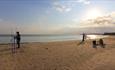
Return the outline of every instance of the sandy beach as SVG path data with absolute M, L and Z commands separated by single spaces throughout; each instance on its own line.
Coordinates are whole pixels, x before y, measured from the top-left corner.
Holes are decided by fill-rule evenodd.
M 93 48 L 92 47 L 92 41 L 90 40 L 85 41 L 85 43 L 79 45 L 80 41 L 71 41 L 57 42 L 53 42 L 35 43 L 25 43 L 21 44 L 21 48 L 20 49 L 16 49 L 15 53 L 12 53 L 11 46 L 11 44 L 1 44 L 0 47 L 0 70 L 115 70 L 115 38 L 108 38 L 104 39 L 104 41 L 106 43 L 106 47 L 104 48 L 99 47 L 101 46 L 97 46 L 97 49 Z

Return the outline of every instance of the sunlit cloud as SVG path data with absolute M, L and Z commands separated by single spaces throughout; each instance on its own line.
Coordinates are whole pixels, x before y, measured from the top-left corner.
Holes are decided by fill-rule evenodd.
M 86 13 L 83 15 L 85 20 L 88 19 L 94 19 L 98 17 L 100 17 L 104 15 L 103 13 L 104 13 L 101 9 L 97 8 L 90 8 L 92 9 L 88 9 Z
M 72 24 L 74 25 L 70 24 L 73 26 L 66 28 L 64 29 L 66 29 L 65 32 L 68 33 L 74 33 L 72 34 L 76 33 L 80 34 L 85 33 L 101 33 L 110 32 L 114 32 L 115 30 L 115 12 L 113 12 L 111 13 L 107 15 L 107 14 L 104 16 L 98 17 L 94 19 L 90 19 L 78 22 L 78 21 L 75 23 Z
M 95 18 L 97 19 L 92 19 L 86 20 L 81 22 L 80 27 L 85 27 L 83 28 L 90 27 L 115 27 L 115 17 L 114 13 L 112 13 L 110 14 L 105 16 L 99 17 Z

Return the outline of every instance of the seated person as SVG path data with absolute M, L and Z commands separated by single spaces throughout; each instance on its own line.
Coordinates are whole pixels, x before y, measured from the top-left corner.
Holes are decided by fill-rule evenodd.
M 96 45 L 97 47 L 96 40 L 94 40 L 92 41 L 93 47 L 93 48 L 97 48 Z
M 105 48 L 105 43 L 104 45 L 103 39 L 100 39 L 99 41 L 99 45 L 103 48 Z

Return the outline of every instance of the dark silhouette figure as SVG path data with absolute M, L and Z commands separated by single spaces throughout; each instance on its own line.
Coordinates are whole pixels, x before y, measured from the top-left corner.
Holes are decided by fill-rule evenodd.
M 93 47 L 93 48 L 97 48 L 96 40 L 94 40 L 92 41 Z
M 83 44 L 86 38 L 86 36 L 84 32 L 82 35 L 82 41 L 77 45 Z
M 20 48 L 20 39 L 21 41 L 20 33 L 18 32 L 16 32 L 16 38 L 15 36 L 17 46 L 19 46 L 16 48 Z
M 86 38 L 86 36 L 83 32 L 83 35 L 82 42 L 84 42 Z
M 105 48 L 105 43 L 104 45 L 103 39 L 100 39 L 99 41 L 99 45 L 103 48 Z

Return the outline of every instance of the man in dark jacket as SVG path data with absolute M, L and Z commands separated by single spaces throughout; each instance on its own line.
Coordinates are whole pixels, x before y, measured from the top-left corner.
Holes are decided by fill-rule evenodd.
M 17 46 L 19 46 L 16 48 L 20 48 L 20 43 L 21 37 L 19 32 L 16 32 L 16 36 L 15 37 Z

